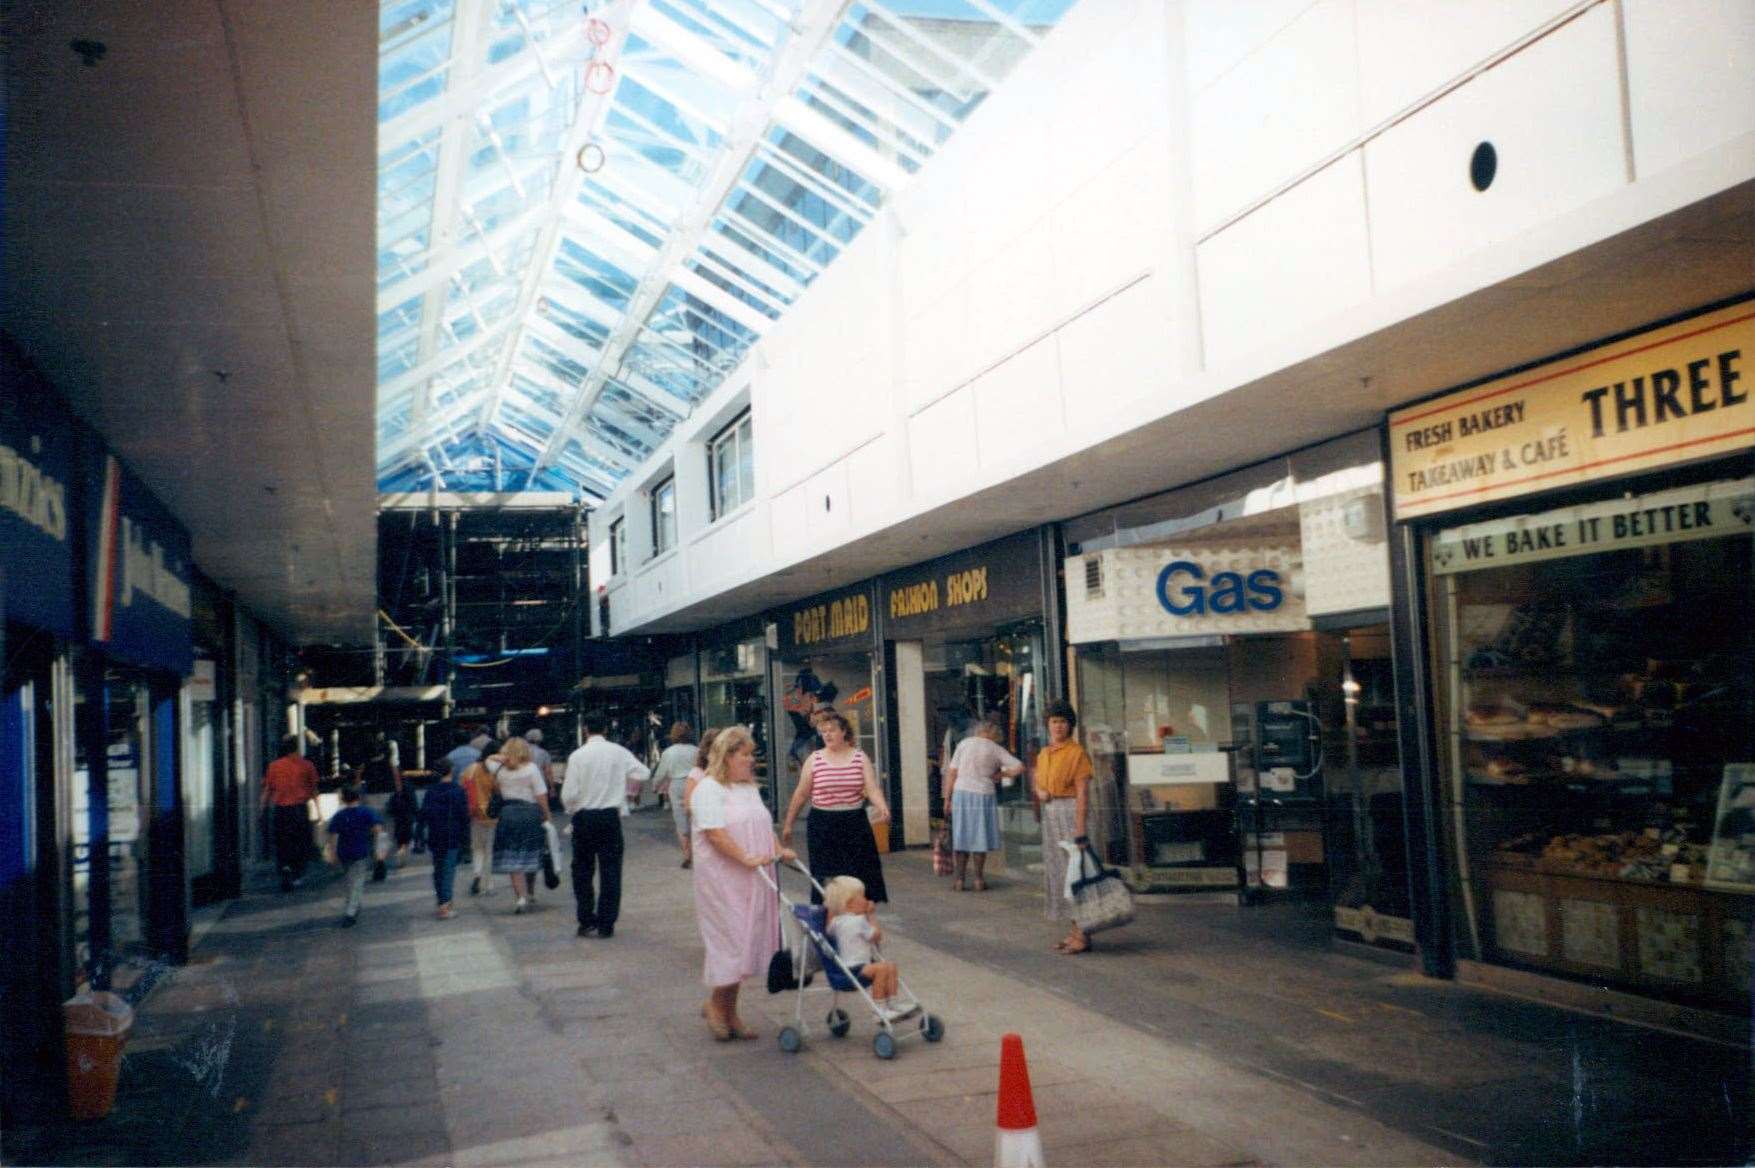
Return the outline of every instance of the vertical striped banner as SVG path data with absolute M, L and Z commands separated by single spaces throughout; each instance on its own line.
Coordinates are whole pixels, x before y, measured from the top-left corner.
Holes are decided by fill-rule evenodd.
M 120 488 L 119 463 L 113 454 L 106 457 L 102 503 L 100 511 L 97 556 L 97 573 L 93 598 L 93 641 L 108 642 L 112 637 L 117 577 Z

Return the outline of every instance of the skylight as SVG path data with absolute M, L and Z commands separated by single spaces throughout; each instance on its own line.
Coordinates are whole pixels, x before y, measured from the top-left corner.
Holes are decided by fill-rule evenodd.
M 675 424 L 734 370 L 752 346 L 1061 17 L 1075 0 L 384 0 L 381 5 L 378 214 L 378 478 L 380 490 L 569 490 L 600 499 L 662 443 Z

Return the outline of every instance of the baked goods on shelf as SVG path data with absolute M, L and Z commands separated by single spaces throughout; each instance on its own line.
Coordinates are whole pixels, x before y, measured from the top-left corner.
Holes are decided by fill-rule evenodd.
M 1494 758 L 1489 760 L 1482 766 L 1471 769 L 1470 776 L 1471 781 L 1488 785 L 1527 785 L 1532 780 L 1527 767 L 1510 758 Z
M 1604 724 L 1604 718 L 1598 714 L 1571 704 L 1534 704 L 1529 707 L 1528 721 L 1535 725 L 1544 725 L 1561 731 L 1593 728 Z
M 1704 877 L 1708 849 L 1705 845 L 1689 841 L 1680 829 L 1647 828 L 1641 831 L 1595 834 L 1527 834 L 1503 842 L 1494 854 L 1494 860 L 1558 874 L 1627 879 L 1666 883 L 1700 883 Z

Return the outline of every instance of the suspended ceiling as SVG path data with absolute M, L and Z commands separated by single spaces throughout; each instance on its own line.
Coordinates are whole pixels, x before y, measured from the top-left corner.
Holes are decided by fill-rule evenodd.
M 63 394 L 191 531 L 198 567 L 292 641 L 370 642 L 375 593 L 376 497 L 372 472 L 372 232 L 376 33 L 373 6 L 322 0 L 11 0 L 0 12 L 5 58 L 4 326 Z
M 376 479 L 381 490 L 568 490 L 588 501 L 606 496 L 729 374 L 767 330 L 1053 26 L 1075 0 L 384 0 L 379 13 Z

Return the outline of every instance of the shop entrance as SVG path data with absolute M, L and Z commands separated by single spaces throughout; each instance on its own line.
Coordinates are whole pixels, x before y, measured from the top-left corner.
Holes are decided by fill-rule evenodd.
M 1410 949 L 1406 853 L 1402 845 L 1401 786 L 1387 624 L 1280 633 L 1080 646 L 1078 672 L 1087 746 L 1097 775 L 1091 827 L 1093 840 L 1145 890 L 1238 889 L 1247 901 L 1290 895 L 1332 921 L 1342 937 Z
M 149 834 L 146 829 L 152 778 L 148 688 L 144 676 L 131 669 L 113 666 L 103 669 L 98 687 L 77 693 L 78 717 L 94 732 L 77 734 L 72 795 L 72 888 L 75 966 L 102 987 L 121 958 L 146 946 L 145 933 Z M 92 772 L 96 768 L 104 777 L 101 794 L 92 790 Z M 105 752 L 101 762 L 90 757 L 91 748 L 100 742 Z
M 1045 637 L 1042 621 L 1026 620 L 1003 626 L 950 632 L 921 640 L 896 642 L 896 709 L 901 756 L 903 813 L 910 840 L 923 840 L 942 823 L 944 802 L 942 771 L 956 747 L 984 717 L 1002 725 L 1001 745 L 1028 764 L 1047 739 L 1042 716 Z M 1021 868 L 1040 862 L 1040 838 L 1026 781 L 998 787 L 1003 858 L 998 866 Z
M 783 812 L 797 786 L 804 763 L 821 742 L 810 724 L 811 714 L 829 708 L 845 716 L 853 727 L 856 744 L 872 761 L 882 784 L 885 780 L 883 758 L 878 739 L 874 687 L 873 656 L 869 651 L 844 653 L 801 655 L 779 661 L 776 665 L 782 697 L 780 704 L 780 765 L 775 768 L 778 785 L 775 807 Z

